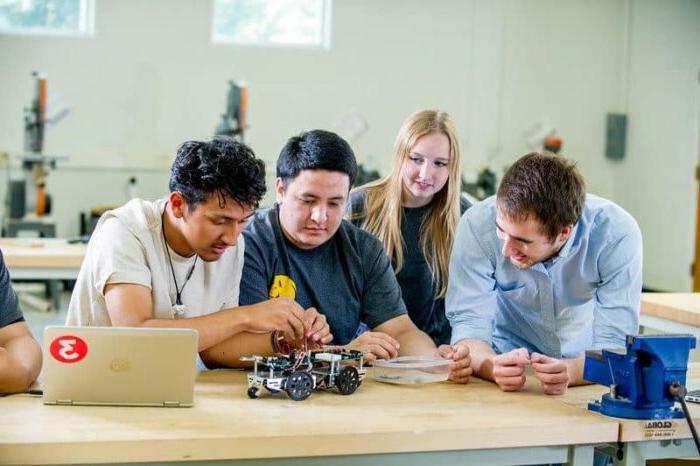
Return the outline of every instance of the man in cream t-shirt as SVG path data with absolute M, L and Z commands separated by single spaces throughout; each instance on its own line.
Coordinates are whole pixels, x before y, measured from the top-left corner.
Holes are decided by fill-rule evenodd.
M 193 328 L 199 331 L 199 352 L 208 367 L 219 366 L 224 347 L 227 354 L 226 361 L 238 360 L 230 354 L 264 354 L 272 352 L 271 331 L 281 331 L 291 340 L 309 339 L 324 343 L 332 338 L 325 320 L 313 309 L 305 310 L 289 299 L 273 299 L 251 306 L 237 306 L 244 252 L 244 241 L 240 233 L 265 192 L 264 165 L 245 144 L 229 138 L 217 138 L 210 142 L 189 141 L 181 145 L 171 171 L 168 198 L 153 202 L 136 199 L 103 215 L 92 236 L 72 295 L 67 318 L 67 325 L 97 326 L 172 327 Z

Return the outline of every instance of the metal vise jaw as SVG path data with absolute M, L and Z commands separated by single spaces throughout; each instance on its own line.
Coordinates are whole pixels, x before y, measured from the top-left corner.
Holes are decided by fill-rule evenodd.
M 601 400 L 596 400 L 588 404 L 588 409 L 609 416 L 636 419 L 663 419 L 683 417 L 683 412 L 675 407 L 676 396 L 671 393 L 669 387 L 675 382 L 685 386 L 689 353 L 696 345 L 696 338 L 691 335 L 628 335 L 626 341 L 626 349 L 587 351 L 584 366 L 584 379 L 592 382 L 610 387 L 610 394 L 604 394 Z

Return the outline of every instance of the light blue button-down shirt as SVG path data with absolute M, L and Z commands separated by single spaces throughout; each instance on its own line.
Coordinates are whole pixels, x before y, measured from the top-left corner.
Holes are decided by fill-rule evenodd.
M 487 341 L 499 354 L 522 347 L 558 358 L 581 357 L 586 349 L 624 347 L 625 335 L 638 333 L 642 278 L 642 240 L 640 231 L 634 219 L 616 204 L 589 194 L 581 217 L 575 226 L 570 237 L 555 257 L 524 270 L 516 268 L 501 252 L 503 243 L 496 235 L 496 203 L 494 196 L 472 207 L 461 217 L 451 256 L 449 282 L 446 298 L 446 314 L 452 326 L 452 343 L 467 338 Z

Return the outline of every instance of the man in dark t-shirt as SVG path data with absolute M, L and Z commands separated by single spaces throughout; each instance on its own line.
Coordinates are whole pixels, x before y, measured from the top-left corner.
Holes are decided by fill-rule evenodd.
M 471 372 L 468 351 L 443 345 L 438 348 L 428 336 L 417 328 L 409 318 L 389 259 L 378 240 L 343 219 L 350 187 L 357 171 L 354 155 L 346 141 L 330 131 L 314 130 L 290 139 L 282 150 L 277 163 L 276 203 L 272 208 L 257 213 L 244 232 L 245 240 L 245 259 L 240 288 L 240 305 L 246 305 L 277 297 L 286 297 L 294 300 L 307 310 L 313 308 L 326 318 L 333 337 L 333 343 L 368 352 L 367 358 L 393 358 L 399 355 L 439 356 L 453 360 L 449 376 L 454 381 L 466 383 Z M 352 339 L 360 321 L 366 322 L 372 330 Z
M 0 250 L 0 393 L 12 393 L 26 390 L 37 377 L 41 367 L 41 351 L 39 345 L 34 339 L 24 319 L 15 293 L 11 286 L 9 273 L 5 265 L 3 256 Z

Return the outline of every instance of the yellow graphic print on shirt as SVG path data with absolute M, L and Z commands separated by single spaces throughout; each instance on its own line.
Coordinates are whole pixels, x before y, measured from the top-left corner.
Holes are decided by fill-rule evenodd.
M 269 291 L 269 298 L 287 297 L 294 300 L 296 296 L 296 286 L 293 280 L 289 277 L 285 275 L 275 275 L 273 279 L 272 285 Z

